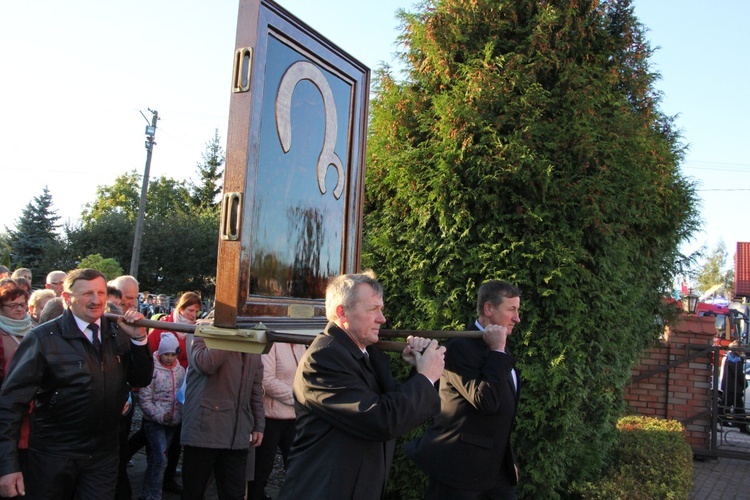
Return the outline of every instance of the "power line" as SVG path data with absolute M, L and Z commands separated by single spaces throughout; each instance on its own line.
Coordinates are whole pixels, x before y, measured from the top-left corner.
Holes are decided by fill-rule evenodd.
M 743 191 L 750 191 L 750 188 L 724 188 L 718 188 L 714 189 L 696 189 L 697 192 L 709 192 L 707 191 L 722 192 Z
M 724 171 L 735 172 L 745 172 L 750 173 L 750 164 L 746 163 L 730 162 L 706 161 L 702 161 L 701 160 L 688 162 L 681 167 L 685 169 L 696 170 Z

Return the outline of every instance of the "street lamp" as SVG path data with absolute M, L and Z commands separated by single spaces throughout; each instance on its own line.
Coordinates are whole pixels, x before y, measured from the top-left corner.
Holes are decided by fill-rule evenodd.
M 684 311 L 690 315 L 694 315 L 696 311 L 700 295 L 690 288 L 688 294 L 684 295 L 682 299 L 683 303 L 683 307 Z

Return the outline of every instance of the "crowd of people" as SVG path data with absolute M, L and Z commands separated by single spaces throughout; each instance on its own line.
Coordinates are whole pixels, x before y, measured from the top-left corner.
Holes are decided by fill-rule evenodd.
M 109 282 L 95 269 L 49 272 L 44 289 L 31 290 L 31 271 L 23 268 L 4 278 L 0 267 L 0 453 L 0 497 L 107 499 L 160 499 L 163 491 L 180 492 L 183 499 L 202 499 L 212 477 L 220 499 L 264 499 L 277 450 L 281 452 L 286 472 L 279 498 L 382 498 L 398 437 L 433 419 L 425 435 L 406 444 L 406 455 L 430 477 L 427 498 L 514 498 L 518 472 L 510 441 L 522 381 L 505 342 L 519 320 L 520 290 L 505 282 L 490 280 L 478 289 L 477 319 L 466 328 L 483 332 L 479 336 L 453 339 L 441 347 L 435 339 L 409 337 L 400 358 L 412 367 L 412 376 L 399 385 L 392 375 L 389 357 L 377 348 L 379 328 L 385 323 L 383 289 L 372 273 L 346 274 L 332 279 L 326 291 L 327 328 L 310 345 L 274 343 L 265 355 L 209 349 L 203 339 L 184 332 L 207 312 L 198 293 L 184 292 L 172 307 L 168 296 L 140 293 L 136 278 L 123 275 Z M 134 453 L 146 446 L 147 466 L 140 491 L 132 491 L 127 466 Z M 165 327 L 151 330 L 133 324 L 144 318 L 160 319 Z M 133 428 L 134 406 L 141 408 L 141 428 Z M 175 477 L 181 457 L 182 485 Z

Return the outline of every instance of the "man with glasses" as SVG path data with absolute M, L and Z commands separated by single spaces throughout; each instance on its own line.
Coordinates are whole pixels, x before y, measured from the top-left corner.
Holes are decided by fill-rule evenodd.
M 56 296 L 61 297 L 63 290 L 63 283 L 66 277 L 66 273 L 60 270 L 56 270 L 51 272 L 47 274 L 45 288 L 49 289 L 54 291 Z
M 128 384 L 143 387 L 151 382 L 153 364 L 142 329 L 128 324 L 144 317 L 138 312 L 130 309 L 116 324 L 103 317 L 106 300 L 106 281 L 101 273 L 93 269 L 76 269 L 65 278 L 62 297 L 67 307 L 63 315 L 30 331 L 16 351 L 0 392 L 0 495 L 7 497 L 28 495 L 32 498 L 114 498 L 118 467 L 118 422 L 128 396 Z M 34 405 L 31 417 L 29 447 L 22 465 L 17 446 L 22 417 L 27 414 L 32 400 Z

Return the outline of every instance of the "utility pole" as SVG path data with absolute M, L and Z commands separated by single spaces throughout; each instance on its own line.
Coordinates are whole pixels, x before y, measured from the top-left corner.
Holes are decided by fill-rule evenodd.
M 149 108 L 148 111 L 152 113 L 152 119 L 149 125 L 147 125 L 145 133 L 147 137 L 145 143 L 145 147 L 147 151 L 147 155 L 140 198 L 139 209 L 136 223 L 132 255 L 130 269 L 130 275 L 137 278 L 144 219 L 149 179 L 150 169 L 153 147 L 156 144 L 154 140 L 157 126 L 158 112 Z M 148 119 L 141 113 L 148 124 Z

